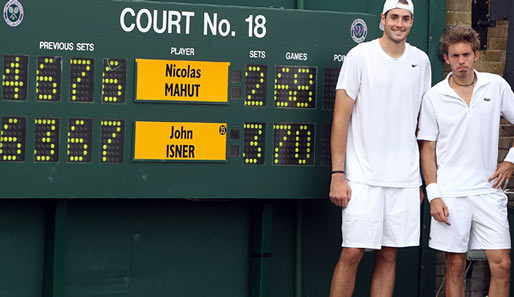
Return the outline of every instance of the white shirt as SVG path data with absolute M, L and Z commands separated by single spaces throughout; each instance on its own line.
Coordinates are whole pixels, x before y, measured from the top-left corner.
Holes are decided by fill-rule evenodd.
M 421 185 L 421 180 L 419 172 L 419 153 L 415 134 L 422 95 L 431 87 L 431 71 L 429 59 L 424 52 L 408 44 L 402 56 L 398 58 L 392 58 L 384 52 L 379 43 L 378 39 L 368 42 L 359 44 L 347 54 L 339 76 L 336 89 L 344 89 L 355 102 L 349 125 L 345 163 L 346 179 L 375 186 L 392 187 L 416 187 Z
M 450 72 L 447 78 L 436 85 L 425 94 L 420 114 L 418 140 L 436 141 L 437 175 L 437 181 L 443 197 L 452 197 L 484 194 L 496 191 L 487 180 L 496 170 L 497 164 L 500 116 L 504 116 L 509 122 L 514 123 L 514 95 L 508 83 L 501 77 L 497 75 L 475 71 L 477 77 L 469 107 L 449 85 Z

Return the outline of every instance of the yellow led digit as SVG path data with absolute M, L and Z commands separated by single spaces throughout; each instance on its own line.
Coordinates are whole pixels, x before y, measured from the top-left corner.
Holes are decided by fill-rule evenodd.
M 26 127 L 26 118 L 22 117 L 13 117 L 3 116 L 1 120 L 0 152 L 0 161 L 25 161 L 25 149 Z
M 264 164 L 265 138 L 265 133 L 266 123 L 245 123 L 243 127 L 244 127 L 243 138 L 243 164 Z
M 314 156 L 313 152 L 314 144 L 314 134 L 315 128 L 314 124 L 279 123 L 275 123 L 273 131 L 274 144 L 274 150 L 273 165 L 314 165 Z
M 100 161 L 103 163 L 110 163 L 115 162 L 119 163 L 123 162 L 124 150 L 124 120 L 103 120 L 100 122 L 101 126 L 101 152 Z
M 34 160 L 37 162 L 58 162 L 59 134 L 59 119 L 55 118 L 35 118 L 35 129 Z
M 260 107 L 266 106 L 267 80 L 267 65 L 246 65 L 245 78 L 245 106 Z
M 69 119 L 68 125 L 67 156 L 67 160 L 72 163 L 79 162 L 91 162 L 91 154 L 90 152 L 92 140 L 92 128 L 93 128 L 91 119 Z
M 93 102 L 94 86 L 94 70 L 95 60 L 92 58 L 88 58 L 74 57 L 70 59 L 70 82 L 69 95 L 70 101 L 75 102 Z
M 124 103 L 125 101 L 126 78 L 127 66 L 127 61 L 124 59 L 113 59 L 107 58 L 103 60 L 102 87 L 102 102 L 107 103 Z
M 282 108 L 315 108 L 316 96 L 316 79 L 317 67 L 287 66 L 275 66 L 275 72 L 274 97 L 275 107 Z
M 2 80 L 2 95 L 5 100 L 14 100 L 18 101 L 27 99 L 27 86 L 28 60 L 29 60 L 28 56 L 22 55 L 4 55 L 3 71 Z
M 61 87 L 62 57 L 50 57 L 38 56 L 37 59 L 38 70 L 36 72 L 36 100 L 41 101 L 60 101 L 61 95 Z

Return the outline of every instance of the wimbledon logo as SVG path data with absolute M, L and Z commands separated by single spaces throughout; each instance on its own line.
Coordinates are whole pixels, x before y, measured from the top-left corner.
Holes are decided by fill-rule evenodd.
M 353 22 L 351 26 L 351 36 L 354 42 L 359 43 L 363 42 L 365 39 L 367 35 L 367 26 L 364 20 L 358 18 L 353 21 Z
M 24 16 L 24 12 L 23 7 L 19 1 L 15 0 L 9 0 L 4 7 L 4 11 L 3 15 L 5 21 L 9 26 L 14 27 L 18 26 L 22 21 Z

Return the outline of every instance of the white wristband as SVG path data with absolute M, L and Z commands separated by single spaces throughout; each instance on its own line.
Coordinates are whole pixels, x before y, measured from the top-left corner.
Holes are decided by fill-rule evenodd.
M 504 160 L 504 161 L 508 161 L 509 162 L 514 163 L 514 149 L 512 146 L 509 150 L 509 151 L 507 155 Z
M 437 198 L 441 198 L 442 196 L 440 189 L 437 183 L 432 183 L 427 186 L 426 187 L 428 201 L 430 202 L 434 199 Z

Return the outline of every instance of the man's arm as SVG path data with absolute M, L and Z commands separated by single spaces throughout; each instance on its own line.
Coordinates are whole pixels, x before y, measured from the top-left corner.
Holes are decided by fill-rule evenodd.
M 354 100 L 348 96 L 345 90 L 337 90 L 336 95 L 331 136 L 331 147 L 332 169 L 334 171 L 340 171 L 344 170 L 349 121 L 353 110 Z M 337 206 L 346 207 L 351 199 L 351 189 L 346 180 L 344 173 L 333 173 L 331 179 L 330 191 L 329 195 L 332 202 Z
M 514 142 L 506 157 L 502 163 L 498 165 L 497 170 L 488 178 L 489 182 L 495 180 L 492 187 L 498 189 L 503 186 L 503 191 L 507 188 L 509 180 L 511 176 L 514 171 Z M 509 123 L 514 124 L 514 94 L 508 82 L 501 78 L 501 83 L 500 85 L 502 97 L 501 106 L 501 114 Z
M 437 178 L 436 174 L 437 170 L 436 161 L 436 153 L 435 148 L 436 142 L 432 141 L 427 141 L 423 140 L 425 141 L 421 141 L 421 161 L 422 171 L 425 181 L 427 185 L 427 193 L 430 187 L 437 187 Z M 430 203 L 430 210 L 431 214 L 436 221 L 443 222 L 450 226 L 448 219 L 449 214 L 448 209 L 441 197 L 430 197 L 431 195 L 429 194 L 429 199 L 433 198 Z
M 503 162 L 498 165 L 497 169 L 494 174 L 489 177 L 488 181 L 490 182 L 493 180 L 495 180 L 492 187 L 498 189 L 503 186 L 503 191 L 508 187 L 509 180 L 512 175 L 514 171 L 514 142 L 511 147 L 507 156 Z

